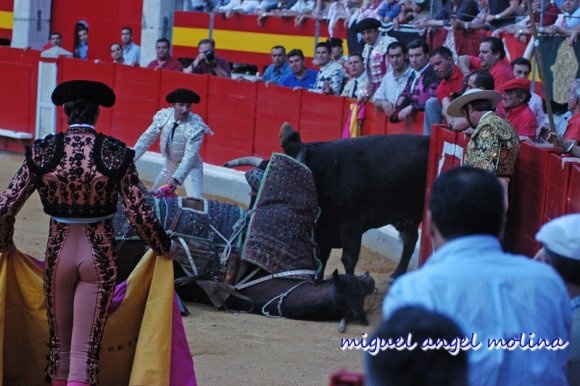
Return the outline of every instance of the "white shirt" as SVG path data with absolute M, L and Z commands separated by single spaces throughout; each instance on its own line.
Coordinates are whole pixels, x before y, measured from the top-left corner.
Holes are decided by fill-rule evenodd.
M 413 73 L 413 69 L 407 64 L 407 68 L 403 74 L 398 78 L 393 70 L 389 71 L 383 78 L 379 87 L 375 93 L 372 101 L 387 101 L 391 103 L 396 104 L 399 97 L 403 91 L 408 80 Z
M 123 54 L 124 64 L 129 65 L 135 66 L 136 65 L 138 66 L 140 62 L 140 47 L 134 43 L 132 42 L 127 46 L 123 46 Z
M 475 332 L 481 348 L 468 350 L 470 386 L 566 386 L 567 350 L 554 350 L 540 349 L 533 351 L 522 349 L 519 344 L 514 350 L 500 349 L 488 349 L 489 339 L 520 340 L 522 333 L 528 341 L 531 333 L 535 334 L 533 340 L 543 339 L 568 341 L 571 324 L 570 300 L 563 282 L 557 273 L 548 265 L 532 261 L 526 257 L 504 253 L 497 238 L 487 235 L 472 235 L 458 238 L 447 242 L 434 253 L 422 268 L 404 275 L 396 281 L 387 294 L 383 306 L 383 318 L 387 319 L 398 308 L 408 305 L 417 305 L 443 314 L 456 321 L 466 336 L 470 338 Z

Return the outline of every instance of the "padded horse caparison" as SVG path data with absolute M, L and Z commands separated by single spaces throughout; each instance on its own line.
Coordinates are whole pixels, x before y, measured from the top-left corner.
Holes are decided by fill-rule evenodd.
M 192 198 L 163 198 L 159 199 L 147 193 L 148 203 L 155 209 L 160 222 L 171 236 L 178 239 L 181 245 L 174 257 L 175 261 L 179 263 L 185 274 L 191 277 L 213 277 L 233 284 L 235 277 L 235 272 L 229 272 L 236 268 L 242 240 L 242 235 L 237 236 L 231 242 L 230 261 L 223 265 L 220 261 L 220 255 L 228 246 L 227 240 L 231 238 L 234 230 L 234 226 L 239 220 L 244 218 L 245 211 L 236 205 L 223 203 L 217 201 Z M 134 240 L 139 239 L 132 227 L 127 223 L 123 207 L 118 207 L 114 220 L 117 241 Z

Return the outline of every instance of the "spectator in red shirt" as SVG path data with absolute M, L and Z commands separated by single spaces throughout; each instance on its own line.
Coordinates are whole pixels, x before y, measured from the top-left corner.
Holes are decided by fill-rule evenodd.
M 457 66 L 454 64 L 452 52 L 446 47 L 439 47 L 431 52 L 430 61 L 436 74 L 440 80 L 440 82 L 435 92 L 435 98 L 430 98 L 426 103 L 425 108 L 424 135 L 430 135 L 432 125 L 440 123 L 442 116 L 447 122 L 450 118 L 447 115 L 447 107 L 455 97 L 459 95 L 463 87 L 463 83 L 464 77 Z
M 182 71 L 183 69 L 181 63 L 172 57 L 170 49 L 171 46 L 169 40 L 165 38 L 161 38 L 156 41 L 156 48 L 157 58 L 149 63 L 147 67 L 149 69 L 153 69 L 155 70 L 162 69 L 174 71 Z
M 478 58 L 473 56 L 463 55 L 458 58 L 458 67 L 464 76 L 474 71 L 483 69 L 490 72 L 494 79 L 496 91 L 500 91 L 499 86 L 514 78 L 510 63 L 506 59 L 506 54 L 504 46 L 501 40 L 496 37 L 488 37 L 483 39 L 480 45 Z
M 513 79 L 502 85 L 504 106 L 507 114 L 506 118 L 514 127 L 521 140 L 533 141 L 536 137 L 537 123 L 535 116 L 528 104 L 531 96 L 530 89 L 530 81 L 526 79 Z
M 580 79 L 575 79 L 571 85 L 568 97 L 568 110 L 574 115 L 569 120 L 563 137 L 555 133 L 551 133 L 549 138 L 557 148 L 564 152 L 571 153 L 577 156 L 580 156 L 580 149 L 578 146 L 580 142 Z

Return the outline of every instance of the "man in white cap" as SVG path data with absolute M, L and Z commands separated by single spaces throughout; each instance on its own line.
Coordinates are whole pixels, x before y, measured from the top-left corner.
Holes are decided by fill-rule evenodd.
M 571 386 L 580 386 L 580 214 L 571 214 L 559 217 L 543 225 L 536 235 L 536 240 L 542 243 L 542 247 L 533 259 L 546 262 L 558 272 L 564 281 L 571 301 L 572 313 L 572 328 L 570 339 L 568 370 L 568 379 Z
M 139 159 L 159 136 L 161 153 L 165 160 L 162 170 L 156 180 L 152 189 L 154 191 L 164 188 L 164 193 L 169 194 L 174 192 L 178 185 L 185 184 L 188 174 L 191 182 L 191 186 L 185 185 L 187 195 L 202 198 L 203 163 L 199 153 L 204 135 L 213 133 L 200 116 L 191 112 L 191 104 L 200 102 L 200 97 L 194 92 L 188 89 L 178 88 L 167 95 L 166 100 L 172 107 L 162 109 L 156 113 L 150 126 L 141 136 L 134 147 L 135 153 L 135 160 Z
M 470 89 L 448 105 L 447 114 L 452 117 L 465 118 L 471 127 L 475 128 L 466 149 L 464 164 L 486 170 L 498 176 L 504 189 L 504 201 L 506 212 L 508 205 L 508 188 L 509 180 L 512 176 L 519 153 L 520 141 L 517 133 L 510 123 L 496 115 L 494 110 L 502 98 L 501 93 L 491 90 Z

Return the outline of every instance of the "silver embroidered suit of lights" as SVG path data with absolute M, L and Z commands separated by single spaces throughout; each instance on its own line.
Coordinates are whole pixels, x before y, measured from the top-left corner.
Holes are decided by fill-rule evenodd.
M 198 115 L 189 112 L 187 120 L 180 122 L 172 135 L 175 120 L 173 108 L 165 108 L 156 113 L 150 126 L 141 136 L 134 147 L 135 153 L 135 160 L 139 159 L 158 137 L 160 137 L 160 151 L 165 161 L 162 169 L 156 180 L 152 189 L 155 190 L 168 183 L 172 177 L 180 184 L 184 184 L 188 175 L 192 184 L 191 188 L 185 185 L 188 196 L 202 197 L 203 164 L 199 152 L 205 134 L 214 134 Z

